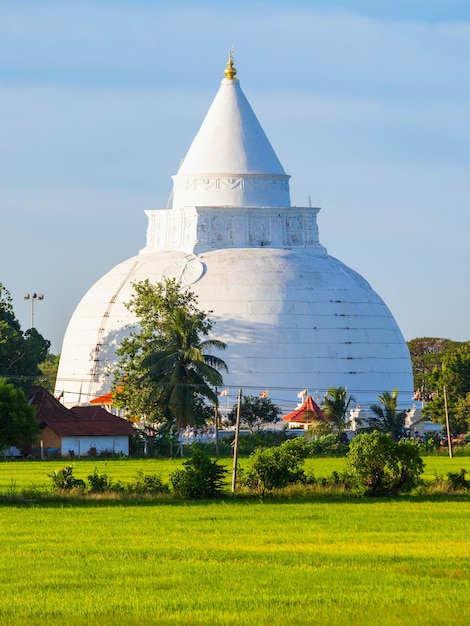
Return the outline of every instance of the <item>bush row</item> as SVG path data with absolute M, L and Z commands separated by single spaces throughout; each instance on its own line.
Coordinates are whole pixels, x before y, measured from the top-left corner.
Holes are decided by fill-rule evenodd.
M 184 498 L 191 498 L 196 499 L 217 497 L 223 492 L 224 480 L 227 471 L 215 461 L 211 460 L 201 448 L 193 447 L 192 457 L 183 463 L 183 469 L 176 470 L 170 474 L 169 481 L 170 485 L 164 483 L 160 477 L 155 474 L 138 473 L 136 479 L 129 483 L 111 480 L 107 474 L 100 474 L 95 466 L 92 474 L 87 477 L 87 482 L 74 476 L 73 471 L 73 466 L 67 466 L 55 471 L 50 475 L 54 491 L 61 493 L 67 493 L 92 494 L 108 492 L 123 494 L 153 495 L 170 493 L 170 486 L 175 494 Z
M 246 468 L 238 472 L 238 489 L 243 493 L 264 496 L 271 493 L 285 493 L 302 495 L 330 491 L 372 496 L 391 496 L 417 488 L 425 489 L 419 478 L 425 469 L 420 453 L 420 446 L 407 438 L 396 443 L 389 435 L 377 432 L 359 435 L 351 443 L 347 455 L 347 469 L 342 473 L 334 472 L 327 478 L 317 478 L 311 473 L 306 473 L 303 466 L 306 458 L 311 452 L 311 442 L 302 437 L 286 440 L 280 445 L 269 448 L 259 448 L 251 454 Z M 131 483 L 114 482 L 95 468 L 87 481 L 75 478 L 72 466 L 67 466 L 51 474 L 54 490 L 59 493 L 97 494 L 107 492 L 121 494 L 153 495 L 173 493 L 180 497 L 190 499 L 214 498 L 223 494 L 226 489 L 227 470 L 209 457 L 202 446 L 194 444 L 191 448 L 192 457 L 184 462 L 182 469 L 175 470 L 169 477 L 169 484 L 165 484 L 156 474 L 144 475 L 141 471 Z M 437 477 L 432 485 L 426 487 L 437 492 L 470 492 L 470 481 L 466 477 L 466 470 L 454 473 L 449 471 L 447 478 Z

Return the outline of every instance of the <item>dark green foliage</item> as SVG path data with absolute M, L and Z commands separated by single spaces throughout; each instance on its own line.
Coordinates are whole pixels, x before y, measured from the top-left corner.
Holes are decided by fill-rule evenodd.
M 279 446 L 267 449 L 257 449 L 250 457 L 250 462 L 248 468 L 240 474 L 240 484 L 256 490 L 261 496 L 275 489 L 281 489 L 295 483 L 305 482 L 306 477 L 302 466 L 308 454 L 308 447 L 305 439 L 300 437 L 285 442 Z
M 446 388 L 448 411 L 451 431 L 455 434 L 468 432 L 470 428 L 470 342 L 456 342 L 445 339 L 424 338 L 414 340 L 408 343 L 412 358 L 415 387 L 421 400 L 425 401 L 424 412 L 427 418 L 435 422 L 445 423 L 445 407 L 443 389 Z
M 214 457 L 216 456 L 224 458 L 233 457 L 233 437 L 229 438 L 223 438 L 219 439 L 218 454 L 217 453 L 216 444 L 214 439 L 210 441 L 202 443 L 197 442 L 203 449 L 206 454 L 210 457 Z
M 170 483 L 175 493 L 181 497 L 195 499 L 212 498 L 222 494 L 224 485 L 224 479 L 228 471 L 217 463 L 217 461 L 212 461 L 205 453 L 201 447 L 192 445 L 192 457 L 183 463 L 184 469 L 176 470 L 170 475 Z
M 43 387 L 50 393 L 53 394 L 54 392 L 60 358 L 61 355 L 47 354 L 46 359 L 39 364 L 40 374 L 38 378 L 38 383 Z
M 422 338 L 415 338 L 407 343 L 410 353 L 412 364 L 415 390 L 419 390 L 422 399 L 426 399 L 430 392 L 435 391 L 430 382 L 430 378 L 435 370 L 441 370 L 443 358 L 445 354 L 458 348 L 462 343 L 443 338 L 424 337 Z
M 129 484 L 127 488 L 130 492 L 138 494 L 153 494 L 166 493 L 169 491 L 168 486 L 164 484 L 161 478 L 155 474 L 145 474 L 140 471 L 137 475 L 135 481 Z
M 55 470 L 50 476 L 52 480 L 54 490 L 59 491 L 65 491 L 78 490 L 82 491 L 85 487 L 85 483 L 83 480 L 75 478 L 73 474 L 74 466 L 65 466 L 59 470 Z
M 254 452 L 258 448 L 269 448 L 274 446 L 278 446 L 288 440 L 285 431 L 261 431 L 261 432 L 245 435 L 239 437 L 239 456 L 248 456 Z
M 328 434 L 317 437 L 307 438 L 308 446 L 308 451 L 311 456 L 344 455 L 349 449 L 349 444 L 342 442 L 336 434 Z
M 393 495 L 401 491 L 410 489 L 417 484 L 419 477 L 424 472 L 424 466 L 418 446 L 411 440 L 404 439 L 396 443 L 389 434 L 374 431 L 373 433 L 358 435 L 351 441 L 349 451 L 347 455 L 349 470 L 353 476 L 364 489 L 365 493 L 372 496 Z
M 392 393 L 386 391 L 377 397 L 381 404 L 376 404 L 369 407 L 375 416 L 368 418 L 368 426 L 366 430 L 376 430 L 388 434 L 396 441 L 400 439 L 404 436 L 406 412 L 405 410 L 398 410 L 398 390 L 394 389 Z
M 12 446 L 16 446 L 21 449 L 28 444 L 34 443 L 37 439 L 39 432 L 39 428 L 35 418 L 35 409 L 28 402 L 23 390 L 11 384 L 0 378 L 0 452 Z
M 0 376 L 6 379 L 16 386 L 21 386 L 25 391 L 36 381 L 41 374 L 39 364 L 45 360 L 51 343 L 44 339 L 35 328 L 30 329 L 25 332 L 22 331 L 19 323 L 14 314 L 11 297 L 8 291 L 0 281 Z
M 248 429 L 251 434 L 260 432 L 266 424 L 278 422 L 282 411 L 279 407 L 272 402 L 269 398 L 265 397 L 243 396 L 240 406 L 240 427 Z M 236 423 L 237 409 L 237 405 L 234 405 L 230 412 L 228 413 L 227 418 L 230 424 L 234 425 Z
M 201 418 L 201 398 L 215 405 L 219 402 L 214 388 L 224 382 L 219 371 L 228 369 L 223 361 L 209 352 L 213 349 L 225 349 L 225 343 L 214 339 L 202 339 L 210 333 L 213 324 L 207 317 L 206 313 L 197 309 L 195 294 L 187 289 L 183 291 L 177 281 L 168 279 L 153 286 L 148 280 L 134 284 L 135 296 L 126 306 L 135 313 L 140 325 L 121 344 L 116 351 L 119 361 L 114 371 L 114 401 L 116 406 L 127 409 L 128 415 L 142 417 L 146 423 L 175 423 L 179 426 L 196 425 Z
M 350 405 L 356 401 L 352 396 L 348 396 L 346 388 L 341 387 L 328 389 L 323 399 L 321 407 L 322 413 L 326 418 L 331 429 L 340 437 L 348 429 L 350 424 L 349 413 Z
M 89 492 L 100 493 L 110 489 L 112 484 L 112 481 L 108 479 L 107 474 L 99 474 L 97 467 L 94 467 L 92 474 L 88 476 Z
M 461 468 L 459 472 L 447 472 L 447 479 L 453 491 L 463 491 L 470 490 L 470 481 L 466 477 L 466 470 Z
M 183 308 L 177 308 L 167 313 L 166 322 L 160 333 L 165 335 L 166 344 L 145 358 L 142 363 L 145 369 L 143 373 L 153 385 L 153 393 L 164 415 L 173 420 L 181 427 L 195 425 L 198 414 L 196 400 L 204 397 L 217 407 L 219 401 L 213 388 L 224 383 L 219 370 L 227 370 L 225 363 L 219 358 L 204 351 L 212 349 L 225 349 L 226 345 L 222 342 L 213 339 L 201 341 L 201 334 L 205 334 L 205 312 L 191 314 Z

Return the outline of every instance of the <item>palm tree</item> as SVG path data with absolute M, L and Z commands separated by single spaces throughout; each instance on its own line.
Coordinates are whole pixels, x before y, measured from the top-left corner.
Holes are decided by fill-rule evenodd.
M 347 390 L 342 387 L 328 389 L 323 399 L 321 409 L 333 430 L 337 433 L 338 437 L 341 437 L 344 432 L 348 429 L 351 421 L 348 416 L 349 408 L 351 403 L 355 403 L 355 399 L 351 396 L 347 397 Z
M 200 334 L 208 334 L 203 312 L 191 313 L 184 308 L 175 308 L 168 316 L 164 325 L 161 340 L 162 348 L 143 359 L 143 365 L 147 370 L 147 374 L 155 385 L 153 393 L 166 417 L 175 420 L 179 427 L 185 427 L 192 423 L 195 412 L 195 398 L 204 397 L 217 406 L 218 398 L 213 388 L 224 384 L 220 370 L 228 371 L 225 362 L 218 357 L 205 352 L 205 350 L 216 349 L 224 350 L 227 346 L 224 342 L 214 339 L 201 341 Z
M 403 435 L 405 424 L 406 410 L 397 411 L 397 403 L 399 392 L 395 388 L 392 393 L 385 392 L 377 397 L 382 405 L 373 405 L 369 408 L 376 416 L 368 419 L 368 424 L 371 429 L 390 434 L 395 441 L 398 441 Z

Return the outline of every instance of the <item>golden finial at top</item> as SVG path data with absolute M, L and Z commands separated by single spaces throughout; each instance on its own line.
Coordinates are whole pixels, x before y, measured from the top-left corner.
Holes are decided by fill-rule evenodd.
M 224 73 L 227 79 L 232 80 L 234 79 L 237 72 L 233 65 L 234 61 L 233 60 L 233 50 L 231 50 L 229 54 L 229 58 L 228 60 L 226 70 L 225 68 Z

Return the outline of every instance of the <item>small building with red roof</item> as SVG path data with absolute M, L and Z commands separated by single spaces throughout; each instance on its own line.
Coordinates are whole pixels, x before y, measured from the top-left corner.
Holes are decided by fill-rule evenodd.
M 328 422 L 320 408 L 309 394 L 307 396 L 303 403 L 290 413 L 282 417 L 282 422 L 288 422 L 290 429 L 297 429 L 301 428 L 305 430 L 313 423 Z
M 112 414 L 100 406 L 81 406 L 68 409 L 44 389 L 40 387 L 34 387 L 30 396 L 30 402 L 36 409 L 36 419 L 41 430 L 40 437 L 40 448 L 32 451 L 37 456 L 53 456 L 70 457 L 91 456 L 107 454 L 120 454 L 128 456 L 129 452 L 129 437 L 136 433 L 131 423 L 125 419 Z

